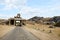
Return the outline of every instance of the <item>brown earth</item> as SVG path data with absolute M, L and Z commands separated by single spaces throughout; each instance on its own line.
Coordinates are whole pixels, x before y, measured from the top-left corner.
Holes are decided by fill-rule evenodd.
M 4 36 L 7 32 L 15 28 L 13 27 L 15 26 L 11 27 L 13 26 L 4 25 L 0 25 L 0 37 Z
M 32 34 L 35 34 L 39 37 L 40 34 L 40 37 L 44 36 L 42 37 L 47 37 L 46 40 L 47 40 L 48 37 L 48 39 L 51 38 L 51 40 L 53 39 L 54 40 L 60 40 L 60 28 L 58 27 L 53 28 L 49 28 L 50 25 L 37 24 L 33 25 L 34 24 L 27 24 L 26 26 L 29 30 L 30 28 L 30 31 L 34 32 L 33 29 L 39 32 L 36 33 L 36 32 Z M 40 32 L 40 33 L 38 36 L 37 34 Z M 51 32 L 50 33 L 50 31 L 51 31 Z
M 58 27 L 53 28 L 49 28 L 50 25 L 37 24 L 36 23 L 34 24 L 25 24 L 27 25 L 21 28 L 31 33 L 37 38 L 40 40 L 60 40 L 60 28 Z M 2 25 L 0 25 L 0 37 L 2 37 L 11 30 L 16 28 L 17 27 L 12 26 Z M 18 29 L 20 30 L 20 28 L 17 28 L 17 30 L 15 33 L 19 30 Z M 51 31 L 51 32 L 50 33 L 50 31 Z M 22 32 L 22 34 L 23 34 L 23 33 Z M 15 36 L 14 35 L 14 37 L 15 37 Z

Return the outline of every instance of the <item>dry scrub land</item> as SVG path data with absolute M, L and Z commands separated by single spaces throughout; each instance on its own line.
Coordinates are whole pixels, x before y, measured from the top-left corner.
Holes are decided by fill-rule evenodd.
M 0 37 L 4 36 L 7 32 L 13 29 L 15 27 L 4 25 L 0 25 Z
M 42 39 L 43 40 L 60 40 L 60 27 L 50 28 L 49 29 L 49 25 L 38 24 L 34 23 L 36 24 L 26 24 L 25 29 L 31 32 L 32 33 L 34 33 L 32 34 L 38 38 Z M 15 28 L 14 26 L 2 25 L 0 25 L 0 39 L 2 37 L 11 30 Z M 50 31 L 51 29 L 51 33 Z M 23 28 L 24 28 L 24 27 L 23 26 Z
M 49 35 L 54 39 L 55 38 L 57 38 L 57 40 L 59 39 L 60 40 L 60 27 L 50 28 L 49 27 L 50 25 L 36 24 L 37 23 L 33 24 L 27 24 L 26 27 L 28 27 L 30 29 L 31 28 L 32 29 L 36 29 L 34 30 L 40 31 Z

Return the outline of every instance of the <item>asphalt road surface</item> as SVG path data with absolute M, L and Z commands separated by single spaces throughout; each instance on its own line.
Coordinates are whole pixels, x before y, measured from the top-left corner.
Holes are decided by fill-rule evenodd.
M 37 38 L 28 31 L 24 29 L 22 28 L 24 27 L 16 27 L 16 28 L 10 31 L 4 36 L 0 39 L 1 40 L 40 40 Z

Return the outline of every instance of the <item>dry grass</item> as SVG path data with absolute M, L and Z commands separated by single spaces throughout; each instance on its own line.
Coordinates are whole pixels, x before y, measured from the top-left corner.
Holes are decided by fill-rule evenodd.
M 0 37 L 1 37 L 6 34 L 9 30 L 13 29 L 13 27 L 5 25 L 0 25 Z
M 55 35 L 59 37 L 60 37 L 60 28 L 56 27 L 57 28 L 49 28 L 50 25 L 49 25 L 37 24 L 35 22 L 35 25 L 29 24 L 27 24 L 27 27 L 35 29 L 39 31 L 46 32 L 44 33 Z
M 59 36 L 60 38 L 60 28 L 58 27 L 56 28 L 55 28 L 53 32 Z

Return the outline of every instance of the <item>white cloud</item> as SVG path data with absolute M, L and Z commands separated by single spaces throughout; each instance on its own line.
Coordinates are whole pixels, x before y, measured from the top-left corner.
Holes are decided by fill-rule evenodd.
M 31 13 L 35 14 L 40 13 L 38 14 L 43 13 L 48 13 L 55 10 L 60 10 L 60 6 L 59 5 L 57 6 L 58 3 L 55 4 L 57 5 L 53 4 L 55 5 L 51 5 L 47 8 L 34 8 L 26 6 L 26 4 L 27 0 L 0 0 L 0 5 L 2 3 L 6 6 L 2 9 L 5 10 L 9 10 L 15 8 L 21 10 L 22 13 L 26 13 L 29 14 L 27 13 L 31 14 Z M 52 1 L 59 2 L 55 0 L 54 0 Z
M 58 15 L 59 15 L 60 11 L 59 13 L 56 12 L 60 10 L 60 5 L 57 6 L 55 5 L 52 6 L 47 8 L 34 8 L 26 6 L 22 8 L 20 12 L 24 17 L 25 18 L 26 17 L 26 19 L 29 18 L 33 17 L 34 16 L 42 16 L 47 17 L 55 15 L 53 14 Z M 23 15 L 27 15 L 25 16 Z M 58 14 L 56 14 L 56 13 L 57 13 Z
M 16 15 L 11 14 L 13 15 L 8 15 L 1 13 L 0 14 L 0 18 L 6 19 L 11 18 L 12 18 Z
M 9 10 L 15 8 L 21 11 L 20 12 L 25 18 L 25 15 L 27 15 L 26 18 L 29 17 L 35 16 L 39 16 L 47 14 L 53 14 L 58 10 L 60 10 L 60 2 L 59 4 L 60 0 L 59 2 L 56 0 L 52 0 L 55 2 L 53 3 L 52 1 L 53 5 L 49 5 L 48 6 L 45 8 L 41 7 L 43 8 L 35 8 L 27 6 L 26 7 L 27 0 L 0 0 L 0 4 L 2 4 L 6 6 L 2 9 L 5 10 Z M 52 2 L 48 3 L 50 4 Z M 2 16 L 3 16 L 3 15 L 2 14 Z
M 0 0 L 2 2 L 0 4 L 4 4 L 6 6 L 2 9 L 5 10 L 9 10 L 14 8 L 18 8 L 17 9 L 22 7 L 25 6 L 25 5 L 27 1 L 28 0 Z

